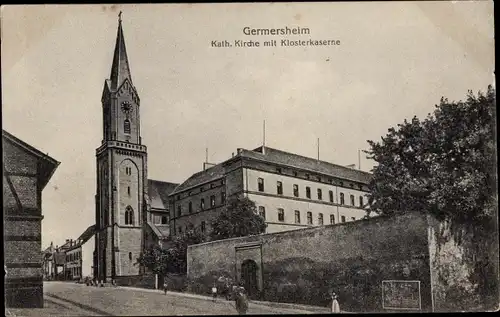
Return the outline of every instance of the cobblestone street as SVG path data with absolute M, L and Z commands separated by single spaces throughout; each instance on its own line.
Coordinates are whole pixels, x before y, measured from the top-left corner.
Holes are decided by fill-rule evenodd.
M 196 295 L 170 292 L 166 295 L 157 290 L 147 290 L 122 287 L 110 287 L 98 288 L 75 283 L 57 282 L 45 282 L 44 287 L 45 308 L 41 309 L 7 309 L 6 316 L 81 316 L 150 315 L 236 315 L 236 310 L 233 302 L 219 299 L 215 302 L 206 297 Z M 281 304 L 285 307 L 275 307 L 280 304 L 269 304 L 250 302 L 248 314 L 307 314 L 321 312 L 327 312 L 327 308 L 303 309 L 286 307 L 287 304 Z

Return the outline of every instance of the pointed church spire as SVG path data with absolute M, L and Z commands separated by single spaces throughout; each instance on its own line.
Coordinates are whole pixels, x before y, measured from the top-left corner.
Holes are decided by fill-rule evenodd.
M 118 88 L 124 81 L 127 77 L 132 84 L 132 82 L 130 70 L 127 56 L 124 38 L 122 27 L 122 23 L 121 16 L 122 12 L 120 11 L 119 15 L 117 36 L 114 54 L 110 77 L 112 90 Z

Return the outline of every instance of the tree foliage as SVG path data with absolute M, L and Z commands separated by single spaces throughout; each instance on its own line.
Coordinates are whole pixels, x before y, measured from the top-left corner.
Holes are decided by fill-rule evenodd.
M 193 230 L 189 230 L 182 235 L 173 237 L 165 243 L 165 247 L 163 248 L 158 245 L 156 245 L 146 250 L 138 259 L 138 263 L 142 265 L 151 271 L 156 274 L 165 275 L 169 273 L 186 274 L 187 268 L 187 249 L 189 245 L 201 243 L 207 239 L 198 231 Z
M 495 91 L 490 85 L 485 93 L 479 92 L 476 96 L 470 90 L 465 101 L 451 102 L 443 97 L 435 111 L 422 121 L 415 117 L 410 121 L 406 120 L 395 128 L 390 128 L 387 134 L 380 142 L 368 141 L 371 148 L 366 153 L 379 164 L 373 170 L 373 179 L 370 185 L 371 194 L 369 195 L 370 211 L 390 215 L 416 211 L 432 214 L 441 220 L 447 219 L 455 223 L 468 227 L 490 222 L 496 214 L 496 156 Z
M 255 203 L 246 197 L 236 197 L 229 200 L 225 210 L 216 218 L 211 223 L 211 229 L 210 236 L 212 240 L 216 240 L 260 234 L 265 232 L 266 225 L 265 220 L 261 216 L 257 214 L 257 209 Z

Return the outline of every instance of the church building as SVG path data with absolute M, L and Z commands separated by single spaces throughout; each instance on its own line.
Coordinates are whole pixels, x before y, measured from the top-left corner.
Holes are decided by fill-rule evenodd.
M 153 244 L 157 244 L 169 237 L 169 227 L 168 194 L 173 191 L 178 184 L 147 179 L 147 148 L 142 142 L 140 120 L 140 98 L 133 83 L 125 45 L 121 19 L 120 17 L 110 76 L 105 82 L 102 95 L 103 137 L 101 145 L 96 149 L 97 171 L 96 213 L 94 263 L 94 275 L 100 280 L 107 281 L 116 280 L 118 284 L 124 280 L 130 281 L 141 274 L 137 260 L 144 249 Z

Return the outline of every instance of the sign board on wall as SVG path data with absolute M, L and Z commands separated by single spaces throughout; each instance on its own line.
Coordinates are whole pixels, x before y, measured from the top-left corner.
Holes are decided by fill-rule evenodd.
M 382 282 L 382 303 L 383 309 L 396 310 L 421 310 L 420 280 L 386 280 Z

